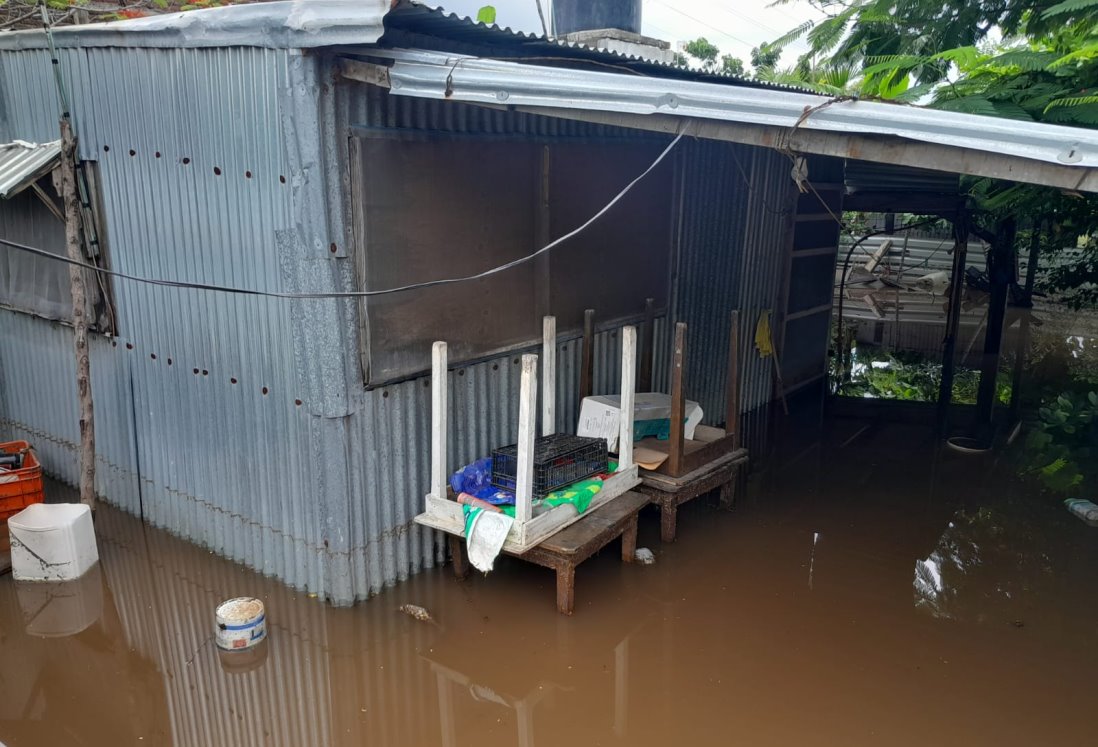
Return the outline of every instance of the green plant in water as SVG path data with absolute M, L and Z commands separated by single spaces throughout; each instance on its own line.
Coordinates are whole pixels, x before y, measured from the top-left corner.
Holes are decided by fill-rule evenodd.
M 1026 439 L 1026 457 L 1023 472 L 1033 475 L 1047 490 L 1059 496 L 1071 496 L 1082 492 L 1082 488 L 1096 476 L 1095 451 L 1098 446 L 1098 392 L 1091 391 L 1083 393 L 1068 391 L 1054 397 L 1038 409 L 1037 423 Z

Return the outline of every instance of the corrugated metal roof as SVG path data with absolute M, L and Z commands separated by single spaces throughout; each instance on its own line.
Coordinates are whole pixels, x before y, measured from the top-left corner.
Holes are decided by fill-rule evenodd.
M 290 49 L 375 43 L 383 32 L 383 18 L 390 6 L 389 0 L 289 0 L 279 2 L 259 3 L 195 10 L 113 22 L 57 27 L 52 31 L 57 47 L 146 47 L 175 48 L 240 46 Z M 0 49 L 40 49 L 48 46 L 45 32 L 37 30 L 0 33 Z
M 590 61 L 646 74 L 676 79 L 707 80 L 721 83 L 779 90 L 803 90 L 782 84 L 766 83 L 722 73 L 710 73 L 590 46 L 580 42 L 545 36 L 482 22 L 413 0 L 313 0 L 268 2 L 203 9 L 112 22 L 55 27 L 54 41 L 58 47 L 144 47 L 179 48 L 241 46 L 276 48 L 313 48 L 327 46 L 355 46 L 378 43 L 383 34 L 412 33 L 463 44 L 507 49 L 507 56 L 537 55 Z M 0 49 L 46 49 L 46 35 L 37 29 L 0 34 Z
M 591 46 L 582 42 L 547 36 L 479 22 L 469 17 L 411 0 L 400 0 L 385 17 L 386 35 L 381 42 L 394 46 L 414 46 L 400 43 L 400 32 L 408 32 L 483 47 L 505 47 L 509 57 L 531 56 L 586 60 L 612 66 L 635 73 L 672 79 L 703 80 L 729 85 L 736 85 L 779 90 L 806 90 L 784 84 L 764 82 L 724 73 L 712 73 Z M 487 54 L 482 51 L 475 56 L 504 56 Z
M 41 177 L 51 171 L 59 160 L 61 149 L 60 140 L 48 143 L 36 144 L 20 141 L 0 145 L 0 198 L 6 199 L 17 194 Z
M 378 53 L 393 57 L 390 78 L 394 94 L 496 105 L 604 112 L 628 115 L 669 115 L 676 117 L 855 135 L 884 136 L 1077 167 L 1098 168 L 1098 131 L 862 100 L 847 100 L 811 94 L 689 81 L 669 81 L 661 78 L 540 66 L 419 51 L 397 50 Z

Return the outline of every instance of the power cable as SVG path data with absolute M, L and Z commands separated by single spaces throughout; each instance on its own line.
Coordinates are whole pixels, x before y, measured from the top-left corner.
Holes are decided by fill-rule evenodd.
M 38 248 L 1 238 L 0 243 L 14 249 L 79 267 L 94 272 L 125 280 L 166 287 L 223 292 L 241 295 L 296 299 L 350 298 L 381 296 L 421 289 L 482 279 L 524 264 L 548 252 L 584 231 L 607 212 L 659 165 L 683 137 L 685 131 L 680 131 L 649 166 L 631 181 L 601 209 L 581 225 L 530 254 L 482 272 L 467 276 L 428 281 L 380 290 L 306 293 L 292 293 L 239 288 L 215 284 L 178 281 L 142 277 L 107 269 L 88 263 L 75 260 Z

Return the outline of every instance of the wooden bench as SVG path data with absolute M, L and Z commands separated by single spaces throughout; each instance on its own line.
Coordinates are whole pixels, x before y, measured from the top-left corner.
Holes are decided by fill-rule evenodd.
M 636 548 L 638 516 L 641 509 L 651 501 L 649 496 L 631 491 L 592 511 L 564 529 L 552 535 L 531 549 L 519 554 L 505 551 L 506 554 L 556 571 L 557 608 L 559 612 L 570 616 L 574 610 L 575 568 L 620 536 L 622 540 L 622 561 L 629 563 L 633 562 Z M 454 563 L 454 573 L 460 579 L 466 578 L 470 567 L 466 556 L 464 538 L 449 534 L 449 544 Z
M 635 489 L 649 497 L 652 503 L 661 507 L 661 541 L 666 543 L 675 541 L 677 529 L 677 511 L 679 506 L 715 489 L 720 489 L 720 504 L 725 507 L 732 507 L 741 467 L 746 463 L 748 455 L 746 449 L 738 449 L 706 464 L 680 477 L 674 477 L 654 472 L 641 471 L 641 485 Z

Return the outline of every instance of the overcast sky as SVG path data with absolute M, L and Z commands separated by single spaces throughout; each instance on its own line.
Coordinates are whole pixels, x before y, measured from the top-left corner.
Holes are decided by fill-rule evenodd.
M 644 0 L 642 19 L 643 34 L 672 42 L 691 40 L 702 36 L 718 46 L 722 52 L 739 57 L 749 64 L 751 49 L 761 43 L 770 41 L 807 20 L 819 17 L 819 13 L 803 0 L 776 7 L 768 7 L 773 0 Z M 497 9 L 497 24 L 521 30 L 540 33 L 535 0 L 434 0 L 441 6 L 460 15 L 475 17 L 478 8 L 490 3 Z M 783 64 L 790 64 L 804 48 L 803 42 L 791 45 L 783 59 Z

